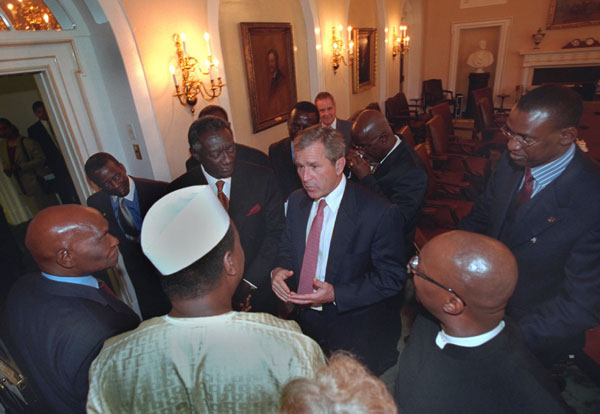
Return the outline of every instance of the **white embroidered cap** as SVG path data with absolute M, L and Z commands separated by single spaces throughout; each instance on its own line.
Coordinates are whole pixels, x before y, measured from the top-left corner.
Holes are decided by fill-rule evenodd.
M 215 194 L 208 185 L 198 185 L 184 188 L 173 192 L 161 198 L 150 208 L 143 221 L 141 233 L 141 246 L 144 253 L 164 277 L 170 275 L 189 266 L 212 250 L 224 237 L 230 225 L 230 218 Z

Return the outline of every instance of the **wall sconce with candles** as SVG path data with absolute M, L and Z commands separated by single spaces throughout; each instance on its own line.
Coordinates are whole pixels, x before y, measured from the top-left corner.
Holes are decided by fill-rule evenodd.
M 354 51 L 353 30 L 351 26 L 347 27 L 348 36 L 347 41 L 348 46 L 345 48 L 342 36 L 343 25 L 339 25 L 337 31 L 337 37 L 336 34 L 336 28 L 332 26 L 332 64 L 334 75 L 342 62 L 346 66 L 352 65 L 354 58 Z
M 199 72 L 204 75 L 208 75 L 210 79 L 210 86 L 206 86 L 205 83 L 195 77 L 194 73 L 198 64 L 198 59 L 188 55 L 185 41 L 186 37 L 184 33 L 172 35 L 175 44 L 179 67 L 181 72 L 181 82 L 179 82 L 175 73 L 175 69 L 171 64 L 170 68 L 175 86 L 176 92 L 173 96 L 178 98 L 180 102 L 183 106 L 190 106 L 191 112 L 194 113 L 194 106 L 196 105 L 199 94 L 205 100 L 210 101 L 220 96 L 223 88 L 226 85 L 222 83 L 219 71 L 219 61 L 212 56 L 210 44 L 210 35 L 205 32 L 204 37 L 207 43 L 208 53 L 206 63 L 207 71 L 199 67 Z
M 396 26 L 393 27 L 393 45 L 392 52 L 393 60 L 398 54 L 403 55 L 407 53 L 409 49 L 409 45 L 410 37 L 406 36 L 407 30 L 407 25 L 403 25 L 399 27 L 399 35 L 396 34 Z

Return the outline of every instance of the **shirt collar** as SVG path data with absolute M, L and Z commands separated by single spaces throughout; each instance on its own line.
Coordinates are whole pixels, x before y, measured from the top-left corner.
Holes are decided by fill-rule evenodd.
M 329 126 L 330 128 L 335 129 L 336 129 L 337 122 L 337 118 L 334 118 L 334 120 Z M 325 127 L 325 125 L 323 124 L 321 125 Z
M 536 181 L 543 186 L 549 183 L 561 174 L 566 168 L 574 156 L 576 148 L 574 142 L 563 155 L 551 162 L 537 167 L 531 168 L 531 173 L 535 181 Z
M 231 185 L 231 177 L 223 178 L 216 178 L 207 173 L 207 171 L 205 170 L 203 165 L 201 163 L 201 168 L 206 178 L 209 185 L 212 186 L 216 186 L 216 182 L 219 181 L 224 181 L 227 185 Z
M 92 275 L 77 277 L 68 277 L 52 275 L 41 271 L 42 276 L 50 280 L 58 282 L 69 283 L 81 285 L 88 286 L 98 289 L 99 287 L 98 281 Z
M 468 337 L 456 337 L 448 335 L 442 330 L 439 331 L 435 340 L 436 344 L 440 349 L 444 349 L 446 344 L 450 344 L 462 347 L 477 347 L 486 343 L 494 338 L 502 331 L 505 326 L 505 322 L 503 320 L 493 329 L 485 333 L 476 336 Z
M 379 164 L 382 164 L 396 148 L 400 145 L 401 141 L 401 139 L 396 135 L 393 136 L 396 138 L 396 141 L 394 145 L 391 149 L 386 155 L 387 156 L 383 157 Z
M 129 193 L 125 196 L 121 198 L 123 198 L 131 202 L 134 202 L 135 198 L 135 189 L 136 191 L 135 183 L 132 178 L 128 175 L 129 185 Z M 112 195 L 113 200 L 116 202 L 121 197 L 114 195 Z
M 319 199 L 314 202 L 317 203 L 322 199 L 325 199 L 328 207 L 336 214 L 338 209 L 339 209 L 346 185 L 346 178 L 342 173 L 342 178 L 334 190 L 333 190 L 326 196 Z

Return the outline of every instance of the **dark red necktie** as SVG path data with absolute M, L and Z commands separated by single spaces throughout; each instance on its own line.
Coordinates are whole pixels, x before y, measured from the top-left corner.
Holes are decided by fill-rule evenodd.
M 300 275 L 298 289 L 298 294 L 309 293 L 313 293 L 313 281 L 316 275 L 317 264 L 318 260 L 320 238 L 324 217 L 324 209 L 327 204 L 323 198 L 319 203 L 317 213 L 312 223 L 307 240 Z
M 218 192 L 217 196 L 226 211 L 228 211 L 229 205 L 229 200 L 225 193 L 223 192 L 223 188 L 225 184 L 226 183 L 222 180 L 217 180 L 216 185 Z
M 116 296 L 114 292 L 112 290 L 104 281 L 100 280 L 98 280 L 99 288 L 102 289 L 112 296 L 116 298 Z
M 533 181 L 534 179 L 531 173 L 530 168 L 525 168 L 525 176 L 523 184 L 517 195 L 517 207 L 519 207 L 530 199 L 533 191 Z

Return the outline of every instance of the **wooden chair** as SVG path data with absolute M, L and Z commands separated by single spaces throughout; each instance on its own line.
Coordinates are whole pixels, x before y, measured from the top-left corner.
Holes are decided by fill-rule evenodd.
M 398 134 L 402 140 L 406 142 L 413 149 L 416 145 L 415 139 L 411 129 L 410 129 L 409 125 L 405 125 L 398 133 Z
M 405 94 L 401 92 L 385 100 L 385 115 L 392 128 L 395 133 L 399 133 L 400 129 L 406 125 L 410 126 L 414 134 L 423 139 L 425 135 L 425 121 L 421 118 L 422 114 L 419 113 L 420 106 L 408 104 Z
M 452 113 L 456 112 L 455 111 L 455 107 L 456 103 L 453 92 L 442 88 L 442 83 L 441 79 L 431 79 L 423 81 L 422 86 L 422 99 L 424 107 L 430 107 L 438 104 L 442 102 L 447 102 L 452 108 Z

